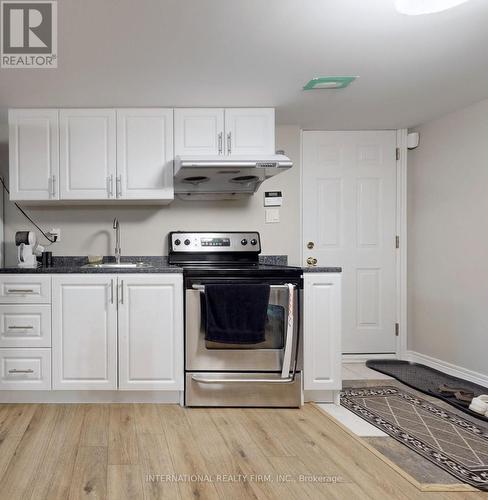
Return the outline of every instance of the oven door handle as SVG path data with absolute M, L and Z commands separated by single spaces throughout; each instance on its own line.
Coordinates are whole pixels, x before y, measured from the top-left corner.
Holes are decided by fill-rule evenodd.
M 196 375 L 192 375 L 192 380 L 198 383 L 209 384 L 234 383 L 265 383 L 282 384 L 286 384 L 293 383 L 295 379 L 294 376 L 289 376 L 285 378 L 213 378 L 203 377 Z

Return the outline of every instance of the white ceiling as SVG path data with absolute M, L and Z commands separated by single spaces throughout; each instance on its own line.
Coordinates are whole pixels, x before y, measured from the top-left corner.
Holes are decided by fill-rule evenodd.
M 314 129 L 395 128 L 415 125 L 452 110 L 488 97 L 488 0 L 474 0 L 446 12 L 425 16 L 404 16 L 396 13 L 393 0 L 59 0 L 58 5 L 59 69 L 0 70 L 0 122 L 5 122 L 7 107 L 25 106 L 276 106 L 278 122 Z M 302 92 L 301 88 L 310 78 L 324 75 L 359 75 L 360 79 L 346 89 Z

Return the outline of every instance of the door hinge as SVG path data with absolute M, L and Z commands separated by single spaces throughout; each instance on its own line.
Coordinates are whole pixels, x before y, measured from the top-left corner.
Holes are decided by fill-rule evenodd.
M 396 160 L 399 161 L 400 159 L 400 148 L 397 147 L 396 150 Z
M 399 323 L 395 323 L 395 336 L 399 336 Z
M 395 245 L 396 249 L 399 249 L 400 247 L 400 236 L 398 235 L 396 235 L 395 240 Z

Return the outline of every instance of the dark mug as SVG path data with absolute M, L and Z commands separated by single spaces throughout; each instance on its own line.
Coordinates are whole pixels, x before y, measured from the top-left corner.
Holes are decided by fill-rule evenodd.
M 53 263 L 52 256 L 52 252 L 48 251 L 44 251 L 46 252 L 42 252 L 42 266 L 45 267 L 52 267 Z

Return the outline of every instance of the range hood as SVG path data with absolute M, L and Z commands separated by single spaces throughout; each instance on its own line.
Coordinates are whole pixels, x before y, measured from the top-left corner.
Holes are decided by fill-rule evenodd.
M 256 157 L 247 155 L 243 156 L 176 156 L 175 161 L 175 169 L 174 188 L 176 196 L 186 199 L 234 199 L 248 197 L 255 193 L 265 180 L 292 167 L 292 161 L 283 154 L 277 154 Z

